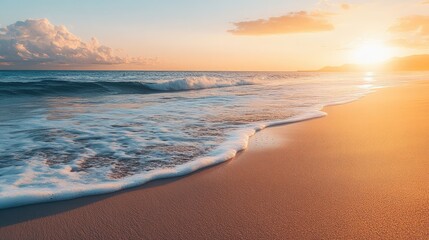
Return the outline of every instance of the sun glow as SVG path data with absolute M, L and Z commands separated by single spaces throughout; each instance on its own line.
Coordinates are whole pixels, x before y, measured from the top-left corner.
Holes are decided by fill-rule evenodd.
M 386 46 L 380 41 L 365 41 L 353 51 L 353 61 L 358 64 L 377 64 L 385 61 L 392 57 L 392 53 L 391 49 Z

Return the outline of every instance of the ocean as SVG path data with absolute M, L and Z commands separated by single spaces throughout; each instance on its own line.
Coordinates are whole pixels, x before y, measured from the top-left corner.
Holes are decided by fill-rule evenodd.
M 111 192 L 140 185 L 155 179 L 185 175 L 202 168 L 229 160 L 239 151 L 246 148 L 249 137 L 268 126 L 290 123 L 325 116 L 321 109 L 325 106 L 353 101 L 379 88 L 394 86 L 428 78 L 429 73 L 328 73 L 306 72 L 161 72 L 139 71 L 0 71 L 0 208 L 5 208 L 41 202 L 69 199 L 84 196 Z

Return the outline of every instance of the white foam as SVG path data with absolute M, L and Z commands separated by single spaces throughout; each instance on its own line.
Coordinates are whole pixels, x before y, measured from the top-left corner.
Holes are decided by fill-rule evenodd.
M 174 177 L 183 176 L 201 169 L 227 161 L 235 157 L 238 152 L 247 148 L 250 137 L 258 131 L 270 126 L 293 123 L 310 119 L 322 117 L 327 114 L 316 110 L 307 112 L 301 115 L 292 117 L 286 120 L 276 121 L 266 124 L 255 124 L 250 128 L 238 130 L 232 133 L 223 144 L 211 152 L 210 156 L 201 157 L 187 163 L 171 168 L 158 169 L 141 174 L 137 174 L 114 182 L 107 182 L 88 185 L 84 184 L 68 183 L 64 181 L 56 187 L 52 188 L 20 189 L 19 185 L 23 183 L 28 183 L 34 176 L 34 172 L 24 172 L 25 177 L 19 181 L 19 184 L 7 187 L 0 193 L 0 209 L 14 207 L 43 202 L 47 202 L 72 199 L 84 196 L 96 195 L 113 192 L 132 187 L 139 186 L 153 180 Z M 65 175 L 71 174 L 71 167 L 65 167 L 59 171 Z
M 390 82 L 376 76 L 370 88 L 359 88 L 365 82 L 359 74 L 339 75 L 304 75 L 283 73 L 267 74 L 223 73 L 224 77 L 219 77 L 220 73 L 200 77 L 180 76 L 179 81 L 176 75 L 186 75 L 182 73 L 174 73 L 170 78 L 151 85 L 154 89 L 166 91 L 160 94 L 138 94 L 113 96 L 45 99 L 29 102 L 24 99 L 24 104 L 7 102 L 0 106 L 0 136 L 0 159 L 2 163 L 0 170 L 0 209 L 35 203 L 61 200 L 106 193 L 137 186 L 156 179 L 181 176 L 203 168 L 229 160 L 246 147 L 251 136 L 268 126 L 291 123 L 324 116 L 320 110 L 325 106 L 353 101 L 381 86 L 390 86 Z M 168 91 L 204 89 L 208 90 L 173 93 Z M 248 85 L 244 87 L 222 88 Z M 99 77 L 104 80 L 105 74 Z
M 214 77 L 200 76 L 202 77 L 189 77 L 182 79 L 170 80 L 159 83 L 155 83 L 147 84 L 147 88 L 148 87 L 154 90 L 167 91 L 195 90 L 202 89 L 227 87 L 245 85 L 252 85 L 257 83 L 257 80 L 247 79 L 229 79 Z

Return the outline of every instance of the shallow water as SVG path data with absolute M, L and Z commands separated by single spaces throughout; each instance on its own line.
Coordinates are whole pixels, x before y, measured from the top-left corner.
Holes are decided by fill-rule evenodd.
M 227 160 L 246 147 L 248 138 L 257 131 L 269 125 L 323 116 L 319 110 L 327 105 L 352 101 L 380 87 L 391 86 L 425 78 L 424 73 L 390 74 L 346 73 L 248 72 L 93 72 L 71 71 L 2 71 L 0 78 L 0 208 L 39 202 L 66 199 L 86 195 L 109 192 L 138 185 L 153 179 L 187 174 L 203 167 Z

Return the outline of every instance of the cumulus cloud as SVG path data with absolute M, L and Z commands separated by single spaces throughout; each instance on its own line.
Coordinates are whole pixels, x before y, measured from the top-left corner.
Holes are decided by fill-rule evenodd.
M 111 48 L 100 44 L 97 39 L 93 38 L 88 42 L 83 41 L 72 33 L 64 26 L 57 26 L 52 24 L 46 19 L 29 19 L 25 21 L 19 21 L 6 27 L 0 29 L 0 65 L 96 65 L 106 65 L 136 63 L 144 63 L 145 60 L 141 58 L 132 58 L 116 55 Z
M 266 35 L 283 34 L 304 33 L 315 32 L 330 31 L 334 29 L 334 27 L 330 22 L 328 17 L 332 14 L 320 12 L 308 12 L 302 11 L 300 12 L 292 12 L 286 15 L 278 17 L 272 17 L 268 19 L 261 19 L 257 20 L 249 21 L 238 22 L 234 23 L 236 29 L 229 30 L 230 33 L 237 35 Z
M 394 25 L 390 27 L 389 31 L 394 34 L 395 34 L 395 38 L 391 42 L 396 45 L 404 47 L 413 48 L 429 48 L 429 16 L 417 15 L 412 15 L 414 16 L 409 16 L 398 19 L 398 20 Z

